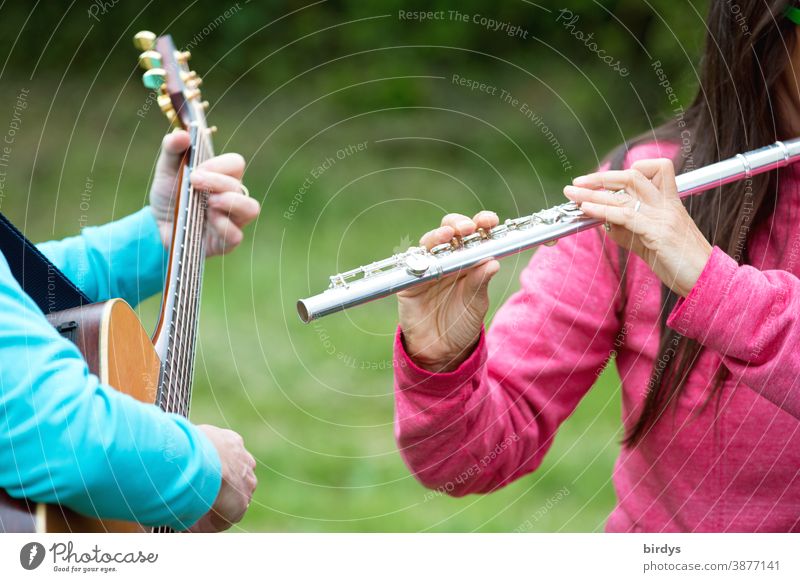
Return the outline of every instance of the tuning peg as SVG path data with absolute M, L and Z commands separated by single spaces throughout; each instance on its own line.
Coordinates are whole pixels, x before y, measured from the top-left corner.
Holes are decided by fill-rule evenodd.
M 164 82 L 166 73 L 164 69 L 160 68 L 154 68 L 147 71 L 143 74 L 143 83 L 146 88 L 152 90 L 158 90 Z
M 184 93 L 186 100 L 192 100 L 199 97 L 201 93 L 200 90 L 196 89 L 189 89 Z
M 196 71 L 192 70 L 193 71 L 182 71 L 180 74 L 183 81 L 186 82 L 197 78 L 198 76 Z
M 139 57 L 139 64 L 143 69 L 147 70 L 155 68 L 161 68 L 162 64 L 161 54 L 153 50 L 149 50 L 142 53 Z
M 171 99 L 168 95 L 162 94 L 157 96 L 157 102 L 161 110 L 166 113 L 174 110 L 173 105 Z
M 201 106 L 204 110 L 208 110 L 209 106 L 210 106 L 209 101 L 205 100 L 201 102 Z
M 141 31 L 136 33 L 133 40 L 134 46 L 141 51 L 147 51 L 155 49 L 156 36 L 153 32 L 147 31 Z
M 191 57 L 191 52 L 189 51 L 177 51 L 176 50 L 175 55 L 176 60 L 182 63 L 186 63 Z

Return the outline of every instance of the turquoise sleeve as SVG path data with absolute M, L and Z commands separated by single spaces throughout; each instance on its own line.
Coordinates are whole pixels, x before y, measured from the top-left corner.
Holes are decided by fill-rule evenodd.
M 168 252 L 163 245 L 156 221 L 150 208 L 146 207 L 132 215 L 101 226 L 84 228 L 80 235 L 57 241 L 42 243 L 37 246 L 57 267 L 94 301 L 103 301 L 120 296 L 133 306 L 162 290 L 168 259 Z
M 154 405 L 144 404 L 101 384 L 89 370 L 76 346 L 59 335 L 13 277 L 4 258 L 0 254 L 0 484 L 12 497 L 26 497 L 37 502 L 58 503 L 92 516 L 138 521 L 147 525 L 165 525 L 184 530 L 206 513 L 216 498 L 221 482 L 221 465 L 216 450 L 204 434 L 182 417 L 165 413 Z M 65 261 L 59 263 L 72 276 L 81 254 L 85 255 L 92 269 L 84 281 L 97 299 L 117 293 L 131 300 L 134 292 L 152 291 L 157 281 L 157 262 L 148 253 L 161 257 L 146 217 L 136 215 L 113 224 L 123 224 L 121 233 L 104 226 L 64 243 L 50 244 L 48 249 Z M 141 255 L 141 272 L 131 285 L 110 274 L 112 265 L 121 273 L 131 272 L 123 267 L 124 258 L 136 264 L 136 255 Z M 126 244 L 123 232 L 135 240 Z

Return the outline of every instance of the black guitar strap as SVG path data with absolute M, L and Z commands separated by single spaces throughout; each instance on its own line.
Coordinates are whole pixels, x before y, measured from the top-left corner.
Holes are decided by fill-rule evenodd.
M 8 263 L 12 274 L 24 290 L 45 314 L 92 303 L 90 299 L 30 242 L 4 215 L 0 212 L 0 250 Z

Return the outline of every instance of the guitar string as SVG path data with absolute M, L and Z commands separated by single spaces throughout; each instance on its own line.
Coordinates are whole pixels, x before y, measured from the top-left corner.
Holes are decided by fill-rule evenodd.
M 181 263 L 179 267 L 179 285 L 176 291 L 176 300 L 178 304 L 174 326 L 174 348 L 170 365 L 169 399 L 168 404 L 171 411 L 187 416 L 189 411 L 190 399 L 191 374 L 193 370 L 193 356 L 196 334 L 200 290 L 199 285 L 201 275 L 205 222 L 205 193 L 195 191 L 191 189 L 186 219 L 186 229 Z M 207 132 L 201 129 L 197 139 L 195 161 L 195 166 L 209 157 L 209 144 L 204 135 Z
M 175 295 L 175 317 L 173 321 L 173 344 L 174 348 L 169 366 L 170 370 L 170 383 L 169 400 L 170 412 L 180 413 L 179 405 L 185 379 L 182 373 L 182 363 L 185 357 L 186 345 L 184 331 L 186 316 L 186 304 L 188 300 L 186 290 L 186 272 L 191 266 L 191 250 L 194 215 L 193 211 L 195 202 L 194 190 L 189 186 L 188 193 L 189 199 L 187 203 L 185 219 L 181 245 L 181 260 L 178 267 L 177 281 Z M 193 165 L 197 163 L 200 155 L 200 142 L 202 134 L 197 136 Z
M 182 273 L 187 259 L 186 246 L 187 236 L 191 221 L 190 214 L 192 197 L 190 188 L 188 192 L 189 199 L 183 217 L 183 232 L 179 233 L 181 242 L 180 246 L 172 251 L 178 253 L 178 261 L 173 303 L 173 317 L 170 323 L 169 337 L 170 343 L 167 353 L 165 391 L 165 409 L 169 412 L 176 412 L 176 398 L 178 377 L 176 364 L 182 350 L 182 335 L 180 331 L 183 286 Z
M 188 417 L 191 390 L 191 386 L 196 338 L 197 317 L 199 313 L 199 278 L 202 268 L 202 243 L 205 223 L 204 218 L 205 205 L 204 201 L 205 193 L 193 190 L 192 196 L 191 219 L 192 224 L 188 234 L 187 259 L 188 264 L 183 280 L 186 290 L 184 294 L 183 315 L 183 324 L 180 328 L 184 346 L 181 351 L 178 363 L 179 377 L 183 384 L 177 392 L 177 412 Z M 198 144 L 198 153 L 196 165 L 207 159 L 207 142 L 204 140 Z
M 199 194 L 193 190 L 190 211 L 190 219 L 194 226 L 187 232 L 186 255 L 186 268 L 183 273 L 182 278 L 183 289 L 180 310 L 180 319 L 176 326 L 180 333 L 181 348 L 178 353 L 175 362 L 177 388 L 175 392 L 175 412 L 186 416 L 185 403 L 191 382 L 191 364 L 193 348 L 191 337 L 191 332 L 195 300 L 194 295 L 195 291 L 193 282 L 194 278 L 193 274 L 199 267 L 196 256 L 197 238 L 197 229 L 196 224 L 199 220 L 197 209 L 200 205 L 198 201 Z
M 189 186 L 189 199 L 185 213 L 185 228 L 178 271 L 176 288 L 174 298 L 177 306 L 172 324 L 165 388 L 167 393 L 165 410 L 187 417 L 189 413 L 194 349 L 196 345 L 197 318 L 199 314 L 199 298 L 205 235 L 206 215 L 205 193 L 199 193 Z M 196 141 L 194 167 L 211 156 L 211 148 L 204 129 L 200 129 Z M 167 533 L 172 531 L 170 527 L 162 526 L 154 529 L 155 533 Z

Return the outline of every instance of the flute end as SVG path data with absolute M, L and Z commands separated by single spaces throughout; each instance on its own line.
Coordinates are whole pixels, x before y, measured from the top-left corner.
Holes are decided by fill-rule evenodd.
M 303 323 L 307 324 L 313 319 L 310 315 L 308 310 L 303 300 L 298 300 L 296 305 L 298 314 L 300 318 Z

